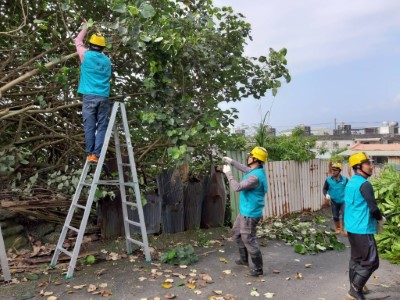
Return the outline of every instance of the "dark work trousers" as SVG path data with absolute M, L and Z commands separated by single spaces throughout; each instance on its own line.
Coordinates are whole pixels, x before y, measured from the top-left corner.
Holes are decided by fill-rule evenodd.
M 239 213 L 233 225 L 232 230 L 232 235 L 233 239 L 237 244 L 239 248 L 246 248 L 251 256 L 257 255 L 260 251 L 258 243 L 256 237 L 256 227 L 262 217 L 256 218 L 252 218 L 243 216 Z
M 361 288 L 365 285 L 369 278 L 372 274 L 379 266 L 379 260 L 376 243 L 373 234 L 356 234 L 348 232 L 348 237 L 351 247 L 351 258 L 349 264 L 349 277 L 350 281 L 356 288 Z

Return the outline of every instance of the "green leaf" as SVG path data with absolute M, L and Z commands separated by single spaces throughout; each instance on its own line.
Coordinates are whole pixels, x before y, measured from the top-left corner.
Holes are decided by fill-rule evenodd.
M 126 4 L 122 3 L 121 4 L 117 4 L 112 10 L 113 11 L 121 13 L 126 13 Z
M 154 16 L 156 12 L 155 13 L 155 9 L 151 5 L 147 3 L 143 3 L 139 8 L 140 12 L 144 18 L 150 18 Z
M 294 247 L 295 252 L 299 254 L 305 254 L 306 251 L 305 250 L 304 246 L 300 244 L 296 244 Z

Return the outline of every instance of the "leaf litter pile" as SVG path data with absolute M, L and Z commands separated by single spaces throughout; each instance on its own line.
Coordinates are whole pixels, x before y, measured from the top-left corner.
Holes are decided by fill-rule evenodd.
M 257 233 L 257 237 L 263 237 L 274 240 L 282 240 L 288 245 L 293 246 L 296 253 L 303 254 L 315 254 L 319 252 L 323 252 L 330 250 L 342 251 L 345 249 L 345 245 L 339 241 L 332 229 L 325 225 L 326 220 L 322 217 L 316 217 L 307 221 L 303 221 L 301 216 L 296 216 L 283 219 L 277 218 L 261 224 L 258 228 Z

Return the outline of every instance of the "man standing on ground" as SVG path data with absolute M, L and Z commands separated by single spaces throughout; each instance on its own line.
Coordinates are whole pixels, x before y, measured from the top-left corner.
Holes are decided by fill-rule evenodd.
M 83 40 L 87 32 L 86 21 L 83 24 L 83 29 L 78 35 L 75 41 L 77 51 L 79 55 L 81 63 L 80 72 L 80 79 L 78 93 L 83 94 L 82 112 L 85 136 L 86 152 L 88 162 L 97 164 L 103 144 L 106 130 L 108 125 L 110 104 L 108 99 L 110 92 L 111 66 L 111 62 L 109 58 L 102 53 L 105 47 L 105 38 L 99 33 L 94 33 L 89 40 L 89 49 L 84 47 Z
M 342 222 L 342 228 L 341 223 L 340 213 L 342 216 L 342 220 L 344 215 L 344 193 L 345 187 L 348 181 L 346 177 L 341 175 L 342 165 L 339 163 L 333 163 L 331 168 L 332 172 L 332 176 L 329 176 L 326 180 L 323 187 L 323 193 L 326 199 L 331 202 L 332 212 L 334 222 L 336 227 L 335 232 L 338 236 L 342 230 L 344 236 L 347 236 L 347 233 L 344 228 L 345 227 L 343 221 Z
M 267 177 L 263 166 L 267 159 L 268 154 L 266 149 L 259 147 L 255 147 L 248 156 L 247 161 L 247 166 L 235 161 L 228 157 L 222 158 L 225 164 L 223 170 L 228 180 L 230 187 L 236 192 L 240 192 L 240 212 L 237 217 L 232 229 L 233 238 L 237 244 L 239 249 L 240 259 L 235 264 L 249 266 L 248 255 L 249 253 L 255 268 L 250 270 L 249 275 L 254 276 L 258 276 L 263 274 L 263 258 L 256 237 L 256 227 L 262 217 L 262 213 L 264 206 L 264 199 L 268 189 Z M 241 182 L 237 182 L 233 177 L 230 165 L 245 173 Z
M 352 167 L 355 174 L 349 181 L 346 186 L 344 200 L 345 198 L 345 223 L 351 248 L 351 256 L 349 264 L 349 270 L 350 288 L 348 292 L 349 299 L 364 300 L 363 288 L 372 274 L 379 266 L 379 260 L 377 248 L 374 236 L 377 232 L 377 226 L 382 227 L 386 219 L 382 215 L 375 200 L 373 187 L 367 179 L 372 175 L 373 167 L 371 162 L 364 152 L 360 152 L 350 156 L 349 161 L 350 167 Z

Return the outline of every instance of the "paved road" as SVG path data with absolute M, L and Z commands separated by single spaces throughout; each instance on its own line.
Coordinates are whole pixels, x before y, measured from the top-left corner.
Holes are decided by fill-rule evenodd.
M 196 248 L 200 258 L 199 262 L 185 269 L 164 264 L 149 264 L 140 259 L 133 262 L 126 258 L 121 260 L 100 262 L 76 272 L 71 280 L 62 279 L 61 270 L 52 270 L 49 275 L 41 277 L 40 281 L 23 283 L 17 286 L 0 286 L 0 299 L 23 299 L 21 295 L 32 295 L 31 299 L 47 299 L 39 296 L 39 290 L 52 291 L 58 299 L 105 299 L 104 297 L 89 294 L 86 289 L 74 290 L 73 286 L 85 284 L 94 284 L 98 287 L 100 283 L 107 283 L 107 289 L 113 293 L 108 299 L 153 299 L 157 297 L 164 299 L 166 294 L 171 293 L 176 295 L 176 299 L 209 299 L 210 295 L 215 295 L 213 291 L 222 291 L 222 295 L 231 294 L 236 299 L 266 299 L 264 293 L 275 293 L 272 299 L 327 300 L 345 299 L 348 288 L 348 275 L 347 270 L 349 255 L 349 248 L 342 252 L 331 251 L 316 255 L 299 255 L 293 252 L 293 248 L 282 243 L 269 241 L 262 249 L 265 267 L 265 276 L 254 278 L 246 276 L 247 268 L 234 265 L 237 254 L 236 245 L 231 241 L 223 241 L 223 245 L 216 245 L 211 248 Z M 382 260 L 381 266 L 367 284 L 370 291 L 366 299 L 400 299 L 400 265 L 392 265 Z M 190 272 L 197 281 L 196 289 L 190 289 L 186 286 L 175 286 L 178 281 L 185 282 L 190 276 Z M 163 281 L 167 278 L 173 278 L 174 282 L 173 287 L 169 289 L 161 288 Z M 212 277 L 214 283 L 206 283 L 198 278 L 200 273 L 206 273 Z M 38 283 L 47 281 L 53 282 L 47 286 L 37 287 Z M 261 296 L 257 297 L 249 295 L 255 288 Z M 106 269 L 102 276 L 96 276 L 95 272 L 101 269 Z M 188 277 L 180 279 L 172 274 L 179 273 Z M 302 274 L 303 280 L 295 279 L 298 272 Z M 306 268 L 304 264 L 312 264 L 311 268 Z M 231 274 L 224 274 L 225 270 L 229 270 Z M 281 272 L 273 274 L 273 269 Z M 347 244 L 346 238 L 340 238 Z M 225 258 L 227 263 L 220 260 Z M 202 294 L 195 294 L 198 290 Z

